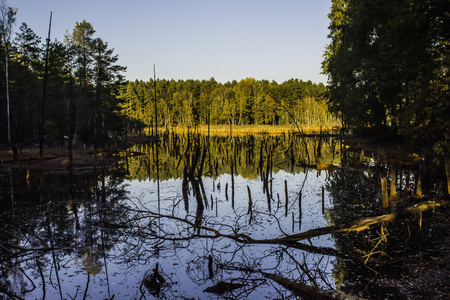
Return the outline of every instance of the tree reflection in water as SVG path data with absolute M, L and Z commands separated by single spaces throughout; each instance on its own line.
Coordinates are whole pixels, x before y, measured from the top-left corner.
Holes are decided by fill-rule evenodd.
M 57 298 L 79 297 L 88 292 L 91 277 L 100 273 L 106 267 L 107 255 L 120 236 L 120 232 L 106 224 L 115 224 L 120 226 L 123 215 L 120 202 L 125 198 L 125 191 L 120 177 L 109 176 L 108 186 L 102 186 L 101 174 L 83 173 L 75 175 L 43 173 L 31 174 L 29 187 L 24 187 L 24 175 L 19 172 L 8 178 L 1 177 L 1 181 L 10 180 L 15 188 L 14 203 L 5 201 L 8 197 L 8 190 L 1 190 L 3 211 L 1 219 L 1 286 L 0 291 L 12 298 L 19 298 L 28 296 Z M 77 285 L 66 290 L 61 283 L 77 275 Z M 13 215 L 12 210 L 18 212 Z
M 246 299 L 275 298 L 334 299 L 344 296 L 399 298 L 406 295 L 400 288 L 387 284 L 386 280 L 396 280 L 417 259 L 416 254 L 427 255 L 436 245 L 430 239 L 449 236 L 442 224 L 426 219 L 427 230 L 418 231 L 416 219 L 407 218 L 402 221 L 383 225 L 389 235 L 385 240 L 378 239 L 381 225 L 359 232 L 316 234 L 306 239 L 298 233 L 333 225 L 344 225 L 353 220 L 382 214 L 379 182 L 381 177 L 391 178 L 389 166 L 347 151 L 341 140 L 321 137 L 304 138 L 289 136 L 207 137 L 193 134 L 187 135 L 164 134 L 159 141 L 160 151 L 156 162 L 155 144 L 138 144 L 118 154 L 118 168 L 71 175 L 31 172 L 29 189 L 24 174 L 17 170 L 1 178 L 0 193 L 3 207 L 0 239 L 1 271 L 0 292 L 12 298 L 115 298 L 140 299 L 209 298 Z M 396 174 L 402 174 L 400 186 L 414 188 L 416 173 L 408 168 L 399 166 Z M 396 209 L 401 210 L 403 204 L 399 202 Z

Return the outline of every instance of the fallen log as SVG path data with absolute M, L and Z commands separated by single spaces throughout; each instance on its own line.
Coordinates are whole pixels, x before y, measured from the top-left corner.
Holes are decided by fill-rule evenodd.
M 265 277 L 271 279 L 292 292 L 295 296 L 299 296 L 303 299 L 328 300 L 336 300 L 340 299 L 355 300 L 365 300 L 365 298 L 361 298 L 356 296 L 350 295 L 332 291 L 325 291 L 300 282 L 288 279 L 281 276 L 265 272 L 261 272 Z
M 428 210 L 434 210 L 439 207 L 450 205 L 450 200 L 428 200 L 413 205 L 389 214 L 355 220 L 346 224 L 338 226 L 333 226 L 318 228 L 300 233 L 272 239 L 253 239 L 248 235 L 240 233 L 236 233 L 229 234 L 223 233 L 216 229 L 202 225 L 198 225 L 185 219 L 173 216 L 163 215 L 148 210 L 152 215 L 171 219 L 190 225 L 195 228 L 204 230 L 213 234 L 195 234 L 191 237 L 172 238 L 175 240 L 185 240 L 193 237 L 200 238 L 229 238 L 239 243 L 250 244 L 281 244 L 300 249 L 305 251 L 351 259 L 359 259 L 353 255 L 341 252 L 331 248 L 323 247 L 319 247 L 298 243 L 300 241 L 323 235 L 342 232 L 359 231 L 365 230 L 370 228 L 370 226 L 386 222 L 390 222 L 400 218 L 405 218 L 409 215 L 416 215 Z M 164 236 L 164 239 L 169 240 L 170 238 Z
M 386 222 L 390 222 L 396 219 L 400 214 L 405 215 L 402 213 L 395 212 L 383 215 L 355 220 L 344 225 L 324 227 L 310 230 L 296 234 L 290 235 L 276 239 L 265 240 L 265 242 L 295 242 L 323 235 L 343 232 L 358 231 L 362 231 L 370 228 L 370 226 Z M 435 210 L 436 208 L 449 205 L 450 201 L 446 200 L 427 200 L 408 207 L 403 210 L 406 212 L 413 215 L 421 213 L 428 210 Z
M 222 295 L 228 292 L 232 292 L 233 290 L 238 289 L 244 286 L 244 284 L 238 283 L 228 282 L 220 281 L 213 286 L 211 286 L 205 289 L 203 292 L 213 293 L 218 295 Z
M 310 282 L 314 285 L 311 285 L 301 282 L 296 279 L 290 279 L 277 274 L 269 273 L 264 271 L 251 268 L 243 266 L 232 266 L 228 265 L 218 264 L 219 267 L 228 270 L 237 270 L 247 272 L 256 273 L 260 274 L 269 279 L 277 283 L 293 293 L 292 294 L 303 299 L 328 300 L 339 300 L 343 299 L 350 300 L 365 300 L 367 299 L 343 293 L 339 291 L 331 290 L 325 290 L 321 289 L 318 285 L 313 282 Z M 214 286 L 206 289 L 205 292 L 212 292 L 208 290 L 214 288 L 219 285 L 219 283 Z M 224 285 L 220 282 L 220 286 Z M 228 287 L 228 283 L 227 285 L 224 287 Z M 237 286 L 238 289 L 241 286 Z
M 407 207 L 405 210 L 411 214 L 415 215 L 428 210 L 434 210 L 439 207 L 450 205 L 450 201 L 446 200 L 429 200 L 427 201 L 423 201 L 411 206 Z
M 293 293 L 296 296 L 301 297 L 305 299 L 330 300 L 340 299 L 335 297 L 330 293 L 326 292 L 308 285 L 301 282 L 291 280 L 271 273 L 261 272 L 264 276 L 276 282 Z

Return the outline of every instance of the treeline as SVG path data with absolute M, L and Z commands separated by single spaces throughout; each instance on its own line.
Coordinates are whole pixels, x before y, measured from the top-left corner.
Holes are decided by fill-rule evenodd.
M 116 96 L 124 79 L 121 74 L 126 68 L 116 64 L 118 57 L 105 41 L 95 35 L 95 30 L 88 21 L 77 22 L 72 31 L 65 35 L 64 41 L 52 40 L 45 42 L 28 27 L 26 23 L 22 23 L 14 35 L 13 29 L 17 10 L 8 6 L 1 0 L 0 5 L 2 15 L 0 27 L 2 67 L 0 71 L 0 114 L 0 142 L 9 144 L 36 143 L 42 133 L 47 141 L 64 139 L 74 141 L 81 139 L 87 142 L 103 139 L 112 133 L 121 133 L 124 123 L 121 116 L 117 114 L 119 101 Z M 44 94 L 44 79 L 46 79 L 46 88 Z
M 155 98 L 158 112 L 158 126 L 174 126 L 181 125 L 193 127 L 204 124 L 231 124 L 235 125 L 262 124 L 268 125 L 291 124 L 300 126 L 304 124 L 334 125 L 339 122 L 328 110 L 324 97 L 326 89 L 325 85 L 293 79 L 279 84 L 274 81 L 247 79 L 221 84 L 212 79 L 206 80 L 157 80 L 155 93 L 155 80 L 126 82 L 122 74 L 127 69 L 117 64 L 118 57 L 105 41 L 96 36 L 93 26 L 85 20 L 76 23 L 73 29 L 65 35 L 64 41 L 48 38 L 44 42 L 25 22 L 20 25 L 17 32 L 13 32 L 17 10 L 6 6 L 5 0 L 1 0 L 0 36 L 1 40 L 0 54 L 3 67 L 0 71 L 0 143 L 10 144 L 36 143 L 45 137 L 45 142 L 62 141 L 92 143 L 96 144 L 109 138 L 123 136 L 125 132 L 142 131 L 155 123 Z
M 286 124 L 314 124 L 323 125 L 338 124 L 338 120 L 329 112 L 324 97 L 326 87 L 322 84 L 315 84 L 310 81 L 306 82 L 296 79 L 292 79 L 279 84 L 275 81 L 259 80 L 252 78 L 229 82 L 222 84 L 212 78 L 208 80 L 157 80 L 155 93 L 155 82 L 151 80 L 147 82 L 141 81 L 128 82 L 121 90 L 120 96 L 122 100 L 120 112 L 131 120 L 131 129 L 141 129 L 152 124 L 155 108 L 154 101 L 157 100 L 158 120 L 158 125 L 167 127 L 176 125 L 195 126 L 205 124 L 219 125 L 224 124 L 240 125 L 257 124 L 271 125 Z
M 450 50 L 450 11 L 448 1 L 434 0 L 427 1 L 417 0 L 401 0 L 397 1 L 383 0 L 364 1 L 350 0 L 333 0 L 330 15 L 330 36 L 331 42 L 326 49 L 323 70 L 329 77 L 328 88 L 328 97 L 331 110 L 339 114 L 345 126 L 369 129 L 380 137 L 392 136 L 403 137 L 414 146 L 422 146 L 431 153 L 449 161 L 450 149 L 450 92 L 449 88 Z

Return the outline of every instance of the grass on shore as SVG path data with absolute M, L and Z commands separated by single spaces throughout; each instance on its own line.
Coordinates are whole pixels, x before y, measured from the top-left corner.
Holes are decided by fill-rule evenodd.
M 211 135 L 229 135 L 231 130 L 232 135 L 250 135 L 267 134 L 271 135 L 286 134 L 295 134 L 299 133 L 298 129 L 292 125 L 234 125 L 230 127 L 229 125 L 211 125 L 209 129 Z M 341 127 L 338 125 L 329 126 L 309 125 L 301 125 L 300 129 L 302 134 L 308 134 L 331 133 L 338 131 Z M 195 132 L 203 134 L 208 134 L 208 125 L 201 125 L 195 128 L 184 126 L 179 126 L 169 127 L 167 130 L 179 133 Z M 165 131 L 166 127 L 162 127 L 157 131 Z

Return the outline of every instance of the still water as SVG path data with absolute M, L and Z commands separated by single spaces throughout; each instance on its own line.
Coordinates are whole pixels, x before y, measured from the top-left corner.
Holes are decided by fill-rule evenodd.
M 431 285 L 426 298 L 445 298 L 448 288 L 413 278 L 423 275 L 423 267 L 444 273 L 444 286 L 448 267 L 432 264 L 450 252 L 441 242 L 449 238 L 448 223 L 443 222 L 432 213 L 424 214 L 423 220 L 413 217 L 389 224 L 382 223 L 360 232 L 325 234 L 292 242 L 283 241 L 284 237 L 317 228 L 345 224 L 353 220 L 382 214 L 380 177 L 386 177 L 389 182 L 394 178 L 397 191 L 415 190 L 419 176 L 419 169 L 413 166 L 392 166 L 375 155 L 349 152 L 342 141 L 336 138 L 279 136 L 211 137 L 192 135 L 166 135 L 160 139 L 158 150 L 154 144 L 138 144 L 117 154 L 117 167 L 107 169 L 100 166 L 94 170 L 62 174 L 44 170 L 31 172 L 28 180 L 25 171 L 13 170 L 0 177 L 1 226 L 0 241 L 1 276 L 0 291 L 5 298 L 26 299 L 294 299 L 320 295 L 328 297 L 353 296 L 376 299 L 420 299 L 426 289 L 411 286 L 418 283 Z

